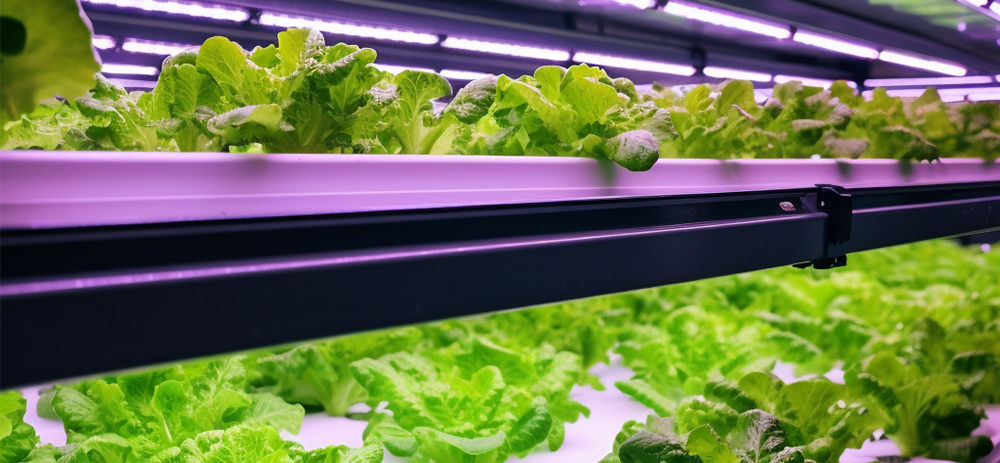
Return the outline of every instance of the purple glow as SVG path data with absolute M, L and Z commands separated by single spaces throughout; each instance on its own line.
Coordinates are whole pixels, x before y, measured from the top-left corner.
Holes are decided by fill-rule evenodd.
M 868 59 L 876 59 L 879 55 L 878 50 L 871 46 L 858 42 L 845 40 L 803 30 L 798 30 L 793 37 L 793 40 L 800 43 L 834 52 L 858 57 Z
M 465 80 L 469 81 L 493 75 L 488 73 L 475 72 L 471 71 L 448 69 L 444 69 L 439 73 L 444 77 L 455 80 Z
M 921 78 L 897 78 L 875 79 L 868 79 L 864 81 L 864 85 L 868 87 L 919 86 L 961 85 L 978 84 L 986 84 L 994 82 L 992 76 L 965 76 L 963 77 L 943 77 Z
M 310 28 L 335 34 L 392 41 L 430 45 L 438 43 L 438 36 L 434 34 L 365 25 L 351 24 L 342 22 L 305 17 L 280 14 L 268 12 L 263 12 L 260 17 L 259 24 L 289 28 Z
M 908 53 L 890 50 L 883 50 L 878 57 L 880 60 L 909 67 L 921 69 L 953 76 L 964 76 L 967 72 L 965 68 L 961 66 L 933 59 L 922 57 Z
M 693 66 L 671 63 L 644 60 L 625 57 L 599 54 L 584 52 L 578 52 L 573 55 L 573 60 L 578 62 L 618 68 L 629 69 L 686 76 L 691 76 L 697 71 Z
M 122 48 L 125 51 L 136 53 L 159 55 L 171 55 L 184 50 L 198 47 L 196 45 L 151 41 L 134 38 L 126 38 L 123 43 Z
M 488 41 L 484 40 L 465 38 L 449 37 L 441 42 L 441 46 L 448 48 L 495 54 L 514 56 L 537 59 L 556 61 L 567 61 L 570 57 L 569 51 L 564 50 Z
M 83 0 L 84 3 L 99 5 L 113 6 L 121 8 L 136 9 L 153 12 L 174 14 L 237 22 L 242 22 L 249 19 L 249 12 L 245 9 L 209 4 L 169 0 Z
M 154 76 L 159 72 L 158 68 L 151 66 L 147 66 L 112 63 L 104 63 L 102 66 L 102 73 L 109 74 L 119 74 L 142 75 Z
M 618 5 L 632 7 L 640 9 L 646 9 L 654 7 L 656 4 L 656 0 L 609 0 L 613 3 Z
M 787 25 L 769 22 L 723 10 L 706 7 L 702 5 L 673 0 L 668 2 L 663 11 L 669 14 L 693 20 L 779 39 L 785 39 L 791 37 L 791 31 Z
M 157 82 L 155 81 L 132 79 L 128 79 L 112 78 L 111 81 L 116 84 L 123 87 L 130 88 L 142 88 L 151 89 L 155 87 Z
M 703 73 L 707 76 L 717 78 L 731 79 L 748 80 L 760 82 L 770 82 L 772 78 L 771 74 L 723 67 L 707 66 L 703 69 Z
M 101 50 L 112 49 L 116 46 L 116 40 L 112 37 L 104 35 L 94 35 L 92 39 L 92 43 L 93 47 Z

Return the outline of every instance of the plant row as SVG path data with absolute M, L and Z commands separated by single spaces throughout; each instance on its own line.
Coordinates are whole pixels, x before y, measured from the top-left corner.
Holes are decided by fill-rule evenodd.
M 40 399 L 39 415 L 62 420 L 69 442 L 65 447 L 39 446 L 33 429 L 22 421 L 26 402 L 13 390 L 0 396 L 0 462 L 379 462 L 385 451 L 418 463 L 496 463 L 537 451 L 558 451 L 566 434 L 565 426 L 590 412 L 569 395 L 574 386 L 604 387 L 587 370 L 617 352 L 635 376 L 614 386 L 652 410 L 648 423 L 627 422 L 602 463 L 658 463 L 837 462 L 846 448 L 857 448 L 879 428 L 903 453 L 971 463 L 994 447 L 987 436 L 970 436 L 984 416 L 982 406 L 1000 401 L 1000 252 L 981 253 L 943 240 L 857 254 L 849 267 L 831 271 L 783 268 L 516 311 L 368 333 L 53 387 Z M 310 451 L 280 438 L 279 431 L 297 432 L 307 409 L 367 421 L 362 449 L 335 447 Z M 840 366 L 845 372 L 843 385 L 815 375 L 788 385 L 769 373 L 777 360 L 794 364 L 798 375 L 819 374 Z
M 364 153 L 583 156 L 611 160 L 631 170 L 647 170 L 661 157 L 736 158 L 873 157 L 928 160 L 952 156 L 996 158 L 1000 151 L 1000 106 L 992 102 L 944 104 L 932 88 L 916 99 L 893 98 L 880 88 L 867 100 L 841 81 L 824 90 L 794 82 L 777 85 L 764 104 L 757 104 L 752 83 L 732 80 L 721 84 L 671 88 L 655 86 L 653 91 L 639 92 L 628 78 L 611 78 L 604 70 L 586 65 L 539 67 L 533 74 L 518 77 L 488 76 L 470 82 L 454 94 L 448 80 L 433 72 L 407 70 L 394 75 L 376 68 L 376 50 L 339 43 L 328 47 L 321 32 L 291 28 L 278 34 L 277 44 L 248 51 L 226 37 L 212 37 L 196 49 L 185 50 L 165 59 L 155 89 L 129 93 L 99 75 L 91 91 L 79 98 L 50 100 L 4 124 L 0 144 L 4 149 L 263 152 L 280 153 Z M 437 111 L 434 102 L 451 98 Z

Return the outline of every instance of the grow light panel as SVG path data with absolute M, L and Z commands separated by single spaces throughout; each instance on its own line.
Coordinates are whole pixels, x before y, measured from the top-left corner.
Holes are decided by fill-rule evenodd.
M 151 89 L 155 87 L 157 82 L 156 81 L 135 79 L 128 79 L 114 78 L 109 80 L 120 86 L 128 88 L 140 88 Z
M 196 47 L 196 45 L 151 41 L 133 38 L 126 38 L 123 43 L 122 49 L 129 52 L 146 54 L 161 55 L 171 55 L 187 49 Z
M 492 74 L 471 71 L 448 69 L 444 69 L 439 73 L 443 76 L 449 79 L 460 80 L 466 80 L 470 81 L 489 76 Z
M 875 79 L 868 79 L 864 81 L 864 85 L 868 87 L 885 87 L 908 86 L 928 86 L 951 85 L 985 84 L 994 82 L 992 76 L 965 76 L 963 77 L 943 77 L 921 78 L 897 78 Z
M 612 3 L 619 5 L 632 7 L 642 9 L 646 9 L 654 7 L 657 3 L 656 0 L 611 0 Z
M 672 63 L 652 61 L 584 52 L 578 52 L 573 55 L 573 61 L 585 63 L 627 69 L 654 72 L 677 75 L 690 76 L 694 74 L 697 70 L 692 66 Z
M 791 31 L 787 25 L 773 23 L 723 10 L 711 8 L 682 1 L 671 1 L 662 9 L 666 13 L 697 21 L 780 39 L 785 39 L 791 37 Z
M 113 49 L 116 45 L 116 40 L 112 37 L 104 35 L 94 35 L 92 39 L 92 47 L 103 50 L 109 49 Z
M 879 55 L 878 49 L 859 42 L 849 41 L 803 30 L 799 30 L 792 37 L 793 41 L 834 52 L 858 57 L 868 59 L 877 59 Z
M 262 12 L 258 23 L 263 25 L 287 28 L 293 27 L 302 28 L 311 28 L 335 34 L 409 43 L 425 44 L 429 45 L 438 43 L 438 36 L 434 34 L 365 25 L 353 24 L 336 21 L 280 14 L 269 12 Z
M 770 82 L 772 78 L 770 74 L 724 67 L 706 66 L 703 70 L 704 74 L 709 77 L 730 79 L 748 80 L 760 82 Z
M 98 5 L 112 6 L 120 8 L 135 9 L 151 12 L 174 14 L 219 20 L 241 22 L 248 20 L 250 16 L 248 11 L 244 9 L 218 5 L 201 3 L 169 0 L 83 0 L 84 3 Z
M 953 76 L 964 76 L 967 72 L 965 68 L 958 65 L 932 59 L 922 57 L 902 52 L 890 50 L 883 50 L 878 57 L 880 60 L 909 67 L 921 69 Z
M 449 37 L 440 43 L 446 48 L 465 50 L 486 53 L 556 61 L 567 61 L 570 57 L 569 51 L 565 50 L 539 47 L 466 38 Z
M 155 76 L 158 72 L 158 68 L 151 66 L 133 65 L 129 64 L 107 63 L 102 64 L 102 72 L 106 74 L 122 74 Z

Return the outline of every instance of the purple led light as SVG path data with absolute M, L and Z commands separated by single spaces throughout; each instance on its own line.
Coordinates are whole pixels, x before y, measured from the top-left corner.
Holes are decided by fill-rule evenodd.
M 116 84 L 122 87 L 131 88 L 140 88 L 151 89 L 155 87 L 157 82 L 155 81 L 132 79 L 112 78 L 111 81 Z
M 890 50 L 883 50 L 878 57 L 880 60 L 909 67 L 921 69 L 953 76 L 964 76 L 967 72 L 965 68 L 955 64 L 919 56 L 903 52 Z
M 406 70 L 410 70 L 414 71 L 434 73 L 434 69 L 426 68 L 405 66 L 375 63 L 374 66 L 379 69 L 383 71 L 388 72 L 394 75 Z
M 907 86 L 930 86 L 953 85 L 987 84 L 993 82 L 993 77 L 989 76 L 965 76 L 963 77 L 943 77 L 921 78 L 897 78 L 875 79 L 868 79 L 864 81 L 864 85 L 868 87 L 884 87 Z
M 508 43 L 495 42 L 484 40 L 465 38 L 449 37 L 440 43 L 445 48 L 457 49 L 487 53 L 555 61 L 567 61 L 570 57 L 570 53 L 565 50 L 531 46 Z
M 711 66 L 707 66 L 702 70 L 706 76 L 725 79 L 731 79 L 748 80 L 760 82 L 770 82 L 772 78 L 771 74 L 731 68 Z
M 791 31 L 787 25 L 773 23 L 719 9 L 711 8 L 701 5 L 680 1 L 670 0 L 662 10 L 666 13 L 697 21 L 780 39 L 785 39 L 791 36 Z
M 632 7 L 640 9 L 646 9 L 654 7 L 657 3 L 656 0 L 609 0 L 613 3 L 618 5 Z
M 443 69 L 440 74 L 448 79 L 459 80 L 465 80 L 470 81 L 489 76 L 492 74 L 461 70 L 447 69 Z
M 151 41 L 134 38 L 126 38 L 123 43 L 122 48 L 125 51 L 136 53 L 159 55 L 171 55 L 184 50 L 197 47 L 196 45 Z
M 122 74 L 155 76 L 159 71 L 158 67 L 148 66 L 114 63 L 104 63 L 102 66 L 102 73 L 109 74 Z
M 798 30 L 793 37 L 794 41 L 807 45 L 838 53 L 850 55 L 867 59 L 876 59 L 879 54 L 877 49 L 869 45 L 858 42 L 845 40 L 803 30 Z
M 335 34 L 409 43 L 414 43 L 430 45 L 438 43 L 438 36 L 434 34 L 367 25 L 353 24 L 344 22 L 307 17 L 287 15 L 263 11 L 258 22 L 263 25 L 291 28 L 310 28 Z
M 782 75 L 775 75 L 774 81 L 777 83 L 786 83 L 792 81 L 799 81 L 803 83 L 803 85 L 816 87 L 827 88 L 833 84 L 834 80 L 822 79 L 811 77 L 800 76 Z M 853 81 L 845 80 L 847 85 L 852 88 L 857 88 L 857 84 Z
M 652 61 L 619 56 L 608 55 L 583 52 L 578 52 L 573 55 L 573 60 L 578 62 L 618 68 L 629 69 L 686 76 L 691 76 L 697 71 L 694 67 L 687 65 L 672 63 Z
M 112 37 L 104 35 L 94 35 L 92 38 L 92 43 L 93 47 L 101 50 L 112 49 L 116 46 L 116 40 Z
M 173 14 L 236 22 L 242 22 L 249 19 L 249 12 L 245 9 L 202 3 L 167 0 L 83 0 L 84 3 L 117 7 L 122 8 L 135 9 L 152 12 Z

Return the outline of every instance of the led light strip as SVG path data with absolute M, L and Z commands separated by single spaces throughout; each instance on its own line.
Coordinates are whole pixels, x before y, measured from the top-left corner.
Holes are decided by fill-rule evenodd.
M 227 21 L 240 22 L 248 20 L 250 16 L 248 10 L 224 6 L 192 2 L 168 0 L 82 0 L 87 4 L 111 6 L 122 8 L 136 9 L 147 11 L 181 15 Z
M 651 8 L 655 6 L 657 2 L 656 0 L 609 0 L 612 2 L 619 5 L 632 7 L 642 9 L 646 9 Z
M 879 52 L 876 48 L 857 42 L 844 40 L 808 31 L 798 30 L 791 39 L 796 42 L 834 52 L 858 57 L 868 59 L 875 59 L 879 57 Z
M 909 67 L 927 70 L 953 76 L 964 76 L 967 72 L 964 67 L 954 64 L 910 54 L 903 52 L 891 50 L 883 50 L 879 55 L 880 60 Z
M 831 86 L 834 82 L 834 80 L 823 79 L 810 77 L 785 75 L 779 75 L 774 76 L 774 81 L 777 83 L 786 83 L 792 81 L 799 81 L 803 83 L 803 85 L 816 87 L 827 88 Z M 855 82 L 844 79 L 847 85 L 852 88 L 857 88 L 857 84 Z
M 441 46 L 447 48 L 513 56 L 554 61 L 567 61 L 570 57 L 569 51 L 565 50 L 530 46 L 507 43 L 495 42 L 484 40 L 465 38 L 449 37 L 441 42 Z
M 106 74 L 116 74 L 139 75 L 147 75 L 152 76 L 157 74 L 159 70 L 155 67 L 138 65 L 111 63 L 104 63 L 102 66 L 102 72 Z
M 690 3 L 683 1 L 670 1 L 664 6 L 663 11 L 669 14 L 715 25 L 780 39 L 785 39 L 791 37 L 791 32 L 788 26 L 759 20 L 751 17 L 737 14 L 723 10 L 706 7 L 702 5 Z
M 129 52 L 136 53 L 159 55 L 171 55 L 190 48 L 194 48 L 198 46 L 175 43 L 159 42 L 133 38 L 126 38 L 123 43 L 122 49 Z
M 290 28 L 311 28 L 335 34 L 392 41 L 430 45 L 438 43 L 438 36 L 434 34 L 364 25 L 352 24 L 342 22 L 264 12 L 260 16 L 259 23 L 263 25 Z
M 112 49 L 116 46 L 116 40 L 112 37 L 104 35 L 94 35 L 92 38 L 92 45 L 93 47 L 101 50 Z
M 584 52 L 578 52 L 573 55 L 573 61 L 585 63 L 627 69 L 686 76 L 691 76 L 697 71 L 693 66 L 671 63 L 642 60 L 625 57 L 607 55 Z
M 132 88 L 138 88 L 151 89 L 155 87 L 157 82 L 155 81 L 146 80 L 130 79 L 112 78 L 111 81 L 116 84 L 123 87 Z
M 868 79 L 863 82 L 866 87 L 887 87 L 910 86 L 929 86 L 952 85 L 987 84 L 993 82 L 993 77 L 989 76 L 967 76 L 963 77 L 945 77 L 923 78 L 897 78 L 875 79 Z
M 703 73 L 707 76 L 716 78 L 748 80 L 760 82 L 770 82 L 772 78 L 771 74 L 723 67 L 707 66 L 703 69 Z
M 975 11 L 991 18 L 997 21 L 1000 21 L 1000 4 L 995 0 L 991 2 L 988 0 L 956 0 L 957 2 L 966 6 Z

